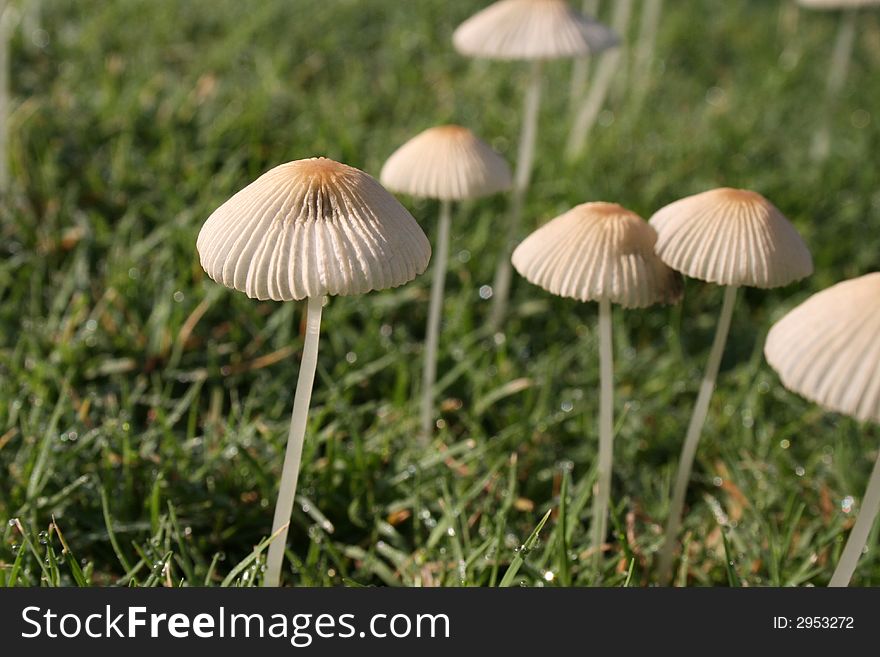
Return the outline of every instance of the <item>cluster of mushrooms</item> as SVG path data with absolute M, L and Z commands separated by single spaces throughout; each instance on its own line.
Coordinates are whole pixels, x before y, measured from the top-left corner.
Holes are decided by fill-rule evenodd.
M 492 322 L 502 317 L 513 268 L 531 283 L 561 297 L 598 303 L 600 383 L 598 474 L 593 500 L 591 535 L 596 560 L 606 535 L 613 456 L 613 388 L 612 303 L 630 309 L 680 301 L 683 274 L 725 288 L 717 330 L 681 453 L 663 544 L 658 557 L 659 582 L 669 583 L 688 482 L 721 362 L 739 287 L 778 288 L 812 274 L 812 256 L 794 227 L 772 203 L 754 191 L 720 188 L 685 198 L 659 209 L 648 222 L 616 203 L 586 202 L 547 222 L 516 245 L 535 148 L 543 61 L 601 51 L 617 43 L 612 31 L 571 9 L 564 0 L 500 0 L 462 23 L 452 39 L 459 52 L 476 57 L 534 61 L 515 175 L 502 157 L 467 128 L 449 124 L 428 129 L 393 152 L 382 169 L 379 182 L 361 170 L 324 158 L 303 159 L 277 166 L 234 195 L 209 216 L 198 235 L 197 246 L 201 264 L 211 279 L 260 300 L 307 300 L 304 345 L 264 579 L 266 586 L 278 586 L 296 489 L 317 358 L 322 308 L 327 296 L 359 294 L 404 285 L 426 270 L 431 256 L 430 242 L 411 214 L 389 191 L 440 201 L 440 212 L 424 356 L 420 409 L 420 438 L 426 442 L 436 424 L 435 391 L 441 310 L 449 249 L 452 203 L 513 189 L 496 281 Z M 826 289 L 796 308 L 770 330 L 765 355 L 785 386 L 828 409 L 880 423 L 880 272 Z M 880 457 L 831 585 L 847 586 L 880 506 Z

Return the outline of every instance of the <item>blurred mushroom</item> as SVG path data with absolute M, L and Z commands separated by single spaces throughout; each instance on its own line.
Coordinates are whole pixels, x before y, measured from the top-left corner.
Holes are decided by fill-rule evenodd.
M 511 250 L 518 237 L 525 195 L 530 181 L 535 149 L 541 90 L 543 60 L 582 56 L 600 52 L 617 44 L 619 40 L 610 29 L 574 11 L 565 0 L 499 0 L 466 20 L 455 31 L 452 42 L 459 52 L 470 57 L 504 60 L 532 60 L 532 65 L 525 100 L 524 116 L 517 158 L 507 235 L 496 270 L 493 286 L 493 302 L 489 325 L 494 330 L 500 327 L 505 315 L 512 275 L 510 261 Z
M 594 559 L 597 564 L 606 532 L 613 457 L 613 399 L 612 302 L 627 308 L 641 308 L 660 303 L 675 303 L 682 297 L 681 278 L 661 261 L 653 252 L 657 236 L 653 228 L 636 214 L 614 203 L 585 203 L 548 222 L 530 235 L 516 248 L 512 256 L 512 265 L 527 280 L 558 296 L 585 301 L 597 301 L 599 306 L 600 378 L 600 403 L 598 473 L 593 509 L 592 541 Z
M 764 351 L 768 362 L 778 373 L 785 387 L 829 410 L 845 414 L 859 420 L 880 423 L 880 273 L 875 273 L 840 283 L 811 297 L 776 323 L 769 332 Z M 880 454 L 878 454 L 856 521 L 830 582 L 830 586 L 844 587 L 849 584 L 880 508 Z
M 773 204 L 759 194 L 746 190 L 720 188 L 685 198 L 666 206 L 653 215 L 650 221 L 659 234 L 655 252 L 667 265 L 688 276 L 724 286 L 724 298 L 720 316 L 705 372 L 682 449 L 666 526 L 665 539 L 659 558 L 659 577 L 664 583 L 668 581 L 688 483 L 701 433 L 707 415 L 729 330 L 738 288 L 742 286 L 769 288 L 784 286 L 810 275 L 813 270 L 812 259 L 808 249 L 794 227 Z
M 438 344 L 450 239 L 451 202 L 493 194 L 509 188 L 511 181 L 510 170 L 505 160 L 468 129 L 457 125 L 445 125 L 431 128 L 412 138 L 391 155 L 381 170 L 380 180 L 389 190 L 418 197 L 440 199 L 440 209 L 436 254 L 433 267 L 433 277 L 426 335 L 420 415 L 420 435 L 425 441 L 431 436 L 435 413 L 434 404 Z
M 431 252 L 428 240 L 408 211 L 372 177 L 357 169 L 325 158 L 310 158 L 276 166 L 230 198 L 209 216 L 198 235 L 197 246 L 201 264 L 211 278 L 226 286 L 246 293 L 250 298 L 284 301 L 307 299 L 305 339 L 273 525 L 264 586 L 278 586 L 295 494 L 317 358 L 323 299 L 325 295 L 351 295 L 403 285 L 426 269 Z
M 814 135 L 811 151 L 812 157 L 817 160 L 823 160 L 829 155 L 831 143 L 830 128 L 828 122 L 835 102 L 839 96 L 847 76 L 856 34 L 858 9 L 873 6 L 880 6 L 880 0 L 797 0 L 798 4 L 806 8 L 821 10 L 841 10 L 841 15 L 826 84 L 825 113 L 822 125 Z

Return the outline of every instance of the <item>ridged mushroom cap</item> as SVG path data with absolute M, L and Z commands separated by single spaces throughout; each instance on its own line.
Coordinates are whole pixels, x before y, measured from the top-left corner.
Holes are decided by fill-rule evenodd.
M 197 244 L 201 265 L 213 280 L 258 299 L 293 300 L 324 295 L 350 295 L 399 286 L 411 280 L 426 269 L 431 253 L 429 241 L 410 213 L 372 177 L 360 170 L 325 158 L 311 158 L 287 163 L 273 168 L 233 196 L 210 215 L 199 233 Z
M 487 144 L 478 138 L 469 129 L 455 125 L 444 125 L 427 129 L 404 144 L 391 155 L 383 167 L 380 176 L 381 183 L 393 191 L 419 197 L 453 200 L 469 199 L 492 194 L 509 188 L 511 181 L 511 173 L 507 162 Z
M 649 221 L 658 233 L 656 252 L 667 265 L 691 277 L 725 286 L 747 286 L 761 288 L 780 287 L 810 275 L 814 270 L 809 250 L 794 227 L 773 204 L 758 193 L 746 190 L 720 188 L 678 200 L 656 212 Z
M 860 8 L 872 6 L 880 6 L 880 0 L 798 0 L 798 4 L 804 7 L 814 9 L 837 10 L 851 8 Z
M 470 17 L 457 27 L 453 35 L 453 45 L 459 53 L 472 57 L 507 60 L 529 60 L 574 57 L 597 53 L 617 45 L 620 41 L 613 31 L 600 23 L 577 12 L 564 0 L 499 0 Z
M 627 308 L 639 308 L 658 303 L 675 303 L 682 297 L 681 277 L 663 264 L 653 251 L 657 233 L 641 217 L 617 204 L 600 202 L 582 204 L 553 219 L 529 235 L 513 252 L 512 263 L 516 270 L 530 282 L 556 295 L 584 301 L 608 300 Z
M 843 282 L 816 294 L 787 314 L 771 328 L 765 346 L 765 355 L 768 362 L 779 374 L 785 387 L 824 407 L 859 419 L 880 422 L 880 272 Z

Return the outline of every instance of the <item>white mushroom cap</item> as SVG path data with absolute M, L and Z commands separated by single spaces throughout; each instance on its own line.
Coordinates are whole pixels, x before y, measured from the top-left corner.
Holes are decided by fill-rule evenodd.
M 461 200 L 488 195 L 510 188 L 511 174 L 508 163 L 487 144 L 475 136 L 469 129 L 455 125 L 444 125 L 427 129 L 407 142 L 393 153 L 382 168 L 380 180 L 389 190 L 414 196 L 450 200 Z
M 637 308 L 659 303 L 675 303 L 682 297 L 681 277 L 661 262 L 654 252 L 656 234 L 649 224 L 632 212 L 614 203 L 586 203 L 577 206 L 542 226 L 526 238 L 513 252 L 512 262 L 517 271 L 529 281 L 556 295 L 584 301 L 608 300 L 628 308 Z
M 458 26 L 453 35 L 453 43 L 457 51 L 464 55 L 481 58 L 512 60 L 556 59 L 597 53 L 617 45 L 620 41 L 611 29 L 592 19 L 584 16 L 573 10 L 565 0 L 500 0 L 475 14 Z
M 824 407 L 859 419 L 880 422 L 880 272 L 843 282 L 816 294 L 790 312 L 771 328 L 765 346 L 765 355 L 770 365 L 778 372 L 785 387 Z
M 311 158 L 278 165 L 237 193 L 211 214 L 198 235 L 197 246 L 202 266 L 213 280 L 258 299 L 290 300 L 327 295 L 350 295 L 402 285 L 425 271 L 431 254 L 429 241 L 410 213 L 372 177 L 360 170 L 325 158 Z
M 804 7 L 814 9 L 820 9 L 835 10 L 851 8 L 856 8 L 874 6 L 880 6 L 880 0 L 798 0 L 798 4 Z
M 658 232 L 656 252 L 667 265 L 691 277 L 725 286 L 745 286 L 768 288 L 783 286 L 810 275 L 813 270 L 812 258 L 808 249 L 794 227 L 773 204 L 759 194 L 746 190 L 720 188 L 678 200 L 656 212 L 649 222 Z

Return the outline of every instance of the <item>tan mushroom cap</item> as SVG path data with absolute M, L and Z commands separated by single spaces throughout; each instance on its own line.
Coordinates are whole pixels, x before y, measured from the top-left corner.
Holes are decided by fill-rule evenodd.
M 682 297 L 681 277 L 663 264 L 653 251 L 657 233 L 641 217 L 617 204 L 597 202 L 581 204 L 543 225 L 526 238 L 513 252 L 512 262 L 517 271 L 529 281 L 556 295 L 584 301 L 608 300 L 627 308 L 637 308 L 659 303 L 675 303 Z
M 678 200 L 656 212 L 649 221 L 658 233 L 656 252 L 667 265 L 691 277 L 725 286 L 747 286 L 761 288 L 780 287 L 810 275 L 814 270 L 809 250 L 794 227 L 773 204 L 758 193 L 746 190 L 720 188 Z
M 426 270 L 431 252 L 429 241 L 408 211 L 372 177 L 360 170 L 325 158 L 311 158 L 278 165 L 237 193 L 211 214 L 198 235 L 197 246 L 202 266 L 213 280 L 258 299 L 290 300 L 327 295 L 350 295 L 402 285 Z
M 448 200 L 461 200 L 492 194 L 509 188 L 511 181 L 511 173 L 507 162 L 487 144 L 478 138 L 469 129 L 455 125 L 444 125 L 427 129 L 404 144 L 389 157 L 381 171 L 380 180 L 390 190 L 415 196 Z
M 472 57 L 507 60 L 529 60 L 574 57 L 597 53 L 617 45 L 620 41 L 613 31 L 600 23 L 577 12 L 564 0 L 499 0 L 475 14 L 458 26 L 453 35 L 453 44 L 459 53 Z
M 798 4 L 804 7 L 814 9 L 820 9 L 835 10 L 851 8 L 859 8 L 873 6 L 880 6 L 880 0 L 798 0 Z
M 843 282 L 816 294 L 790 312 L 772 327 L 765 345 L 765 355 L 770 365 L 778 372 L 785 387 L 824 407 L 859 419 L 880 422 L 880 272 Z

